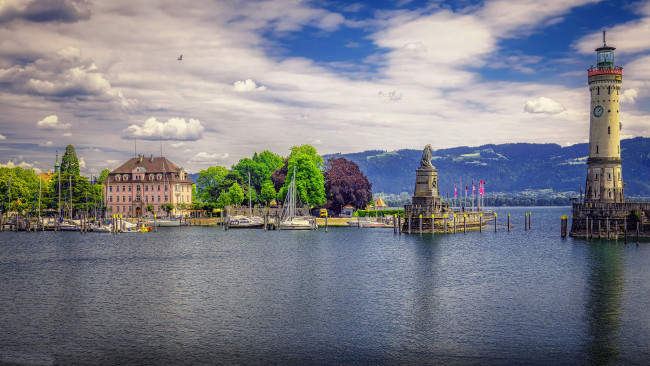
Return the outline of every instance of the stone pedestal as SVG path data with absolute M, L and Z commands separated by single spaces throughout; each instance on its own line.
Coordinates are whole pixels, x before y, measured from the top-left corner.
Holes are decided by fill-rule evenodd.
M 438 171 L 432 166 L 420 166 L 416 171 L 415 188 L 413 198 L 413 205 L 433 206 L 440 202 L 441 199 L 439 195 L 438 184 Z

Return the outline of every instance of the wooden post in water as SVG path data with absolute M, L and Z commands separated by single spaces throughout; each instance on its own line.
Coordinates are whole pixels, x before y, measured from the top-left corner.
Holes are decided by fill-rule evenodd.
M 532 228 L 531 223 L 532 212 L 529 212 L 528 219 L 528 226 L 529 230 Z
M 479 231 L 482 232 L 483 220 L 483 215 L 481 212 L 479 215 L 479 224 L 480 226 Z
M 410 234 L 411 234 L 411 216 L 409 213 L 408 220 L 408 229 L 407 233 Z
M 494 216 L 494 231 L 497 232 L 497 214 L 495 211 Z
M 528 213 L 525 213 L 524 224 L 525 231 L 527 231 L 528 226 L 527 225 Z
M 435 217 L 433 213 L 432 212 L 431 219 L 431 232 L 433 236 L 435 233 Z
M 455 234 L 457 232 L 456 223 L 456 215 L 454 212 L 453 217 L 453 233 Z
M 264 223 L 263 225 L 264 231 L 267 231 L 268 221 L 268 214 L 264 214 L 263 219 L 264 217 Z
M 507 216 L 507 229 L 509 233 L 510 230 L 510 213 L 508 213 Z
M 445 214 L 444 218 L 443 222 L 444 220 L 445 226 L 445 234 L 447 234 L 447 214 Z
M 602 219 L 599 219 L 598 222 L 598 239 L 602 238 L 601 237 L 601 223 Z
M 636 225 L 636 242 L 638 245 L 639 241 L 639 223 L 637 220 Z
M 423 223 L 422 214 L 420 214 L 419 217 L 419 234 L 421 235 L 423 231 Z
M 618 240 L 618 220 L 615 220 L 615 240 Z
M 610 230 L 609 217 L 607 217 L 606 220 L 606 232 L 607 238 L 609 241 L 610 237 Z
M 566 237 L 567 231 L 567 216 L 561 216 L 561 237 Z
M 397 216 L 397 233 L 401 235 L 402 233 L 402 216 Z
M 627 242 L 627 216 L 625 216 L 624 219 L 624 238 L 626 244 Z
M 466 224 L 467 218 L 467 214 L 463 214 L 464 220 L 464 233 L 466 233 L 467 226 Z
M 325 231 L 328 232 L 328 212 L 326 212 L 325 219 Z

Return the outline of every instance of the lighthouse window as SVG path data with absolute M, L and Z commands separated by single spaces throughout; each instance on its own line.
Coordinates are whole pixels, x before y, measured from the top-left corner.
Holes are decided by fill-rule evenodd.
M 599 175 L 600 174 L 596 173 L 595 178 L 595 180 L 598 180 L 599 179 Z
M 597 87 L 597 95 L 601 94 L 599 92 L 601 91 L 599 89 L 601 88 Z
M 608 126 L 608 134 L 611 134 L 611 128 L 612 127 Z
M 608 173 L 608 180 L 611 180 L 611 173 Z
M 599 148 L 597 144 L 596 149 L 596 154 L 598 154 Z
M 611 94 L 611 87 L 612 86 L 608 87 L 608 94 Z
M 609 191 L 608 194 L 611 199 L 612 196 L 611 191 Z

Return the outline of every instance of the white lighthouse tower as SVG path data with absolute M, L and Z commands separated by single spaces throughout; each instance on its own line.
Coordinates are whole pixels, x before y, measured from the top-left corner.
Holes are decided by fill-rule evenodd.
M 607 46 L 605 39 L 605 32 L 603 32 L 603 46 L 596 49 L 597 55 L 597 67 L 592 66 L 588 71 L 588 83 L 591 96 L 590 115 L 589 156 L 587 163 L 588 169 L 586 181 L 585 203 L 617 203 L 624 202 L 624 188 L 621 165 L 620 136 L 621 125 L 620 118 L 619 97 L 622 80 L 622 67 L 614 65 L 614 47 Z

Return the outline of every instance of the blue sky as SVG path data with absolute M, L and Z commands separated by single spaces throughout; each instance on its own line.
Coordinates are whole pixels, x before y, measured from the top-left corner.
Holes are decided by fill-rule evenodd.
M 69 143 L 75 146 L 85 174 L 96 174 L 104 168 L 114 169 L 135 153 L 165 155 L 192 173 L 216 165 L 229 166 L 264 149 L 286 156 L 293 145 L 313 144 L 321 154 L 409 148 L 420 149 L 428 143 L 437 148 L 511 142 L 551 142 L 563 145 L 586 142 L 589 126 L 589 100 L 586 71 L 595 61 L 594 49 L 602 45 L 602 30 L 607 29 L 607 44 L 616 47 L 616 64 L 624 67 L 621 103 L 622 137 L 650 136 L 650 2 L 642 1 L 566 0 L 562 1 L 506 0 L 484 1 L 316 1 L 282 0 L 265 1 L 223 0 L 171 1 L 8 0 L 0 3 L 0 165 L 46 170 L 52 166 L 56 150 L 63 152 Z

